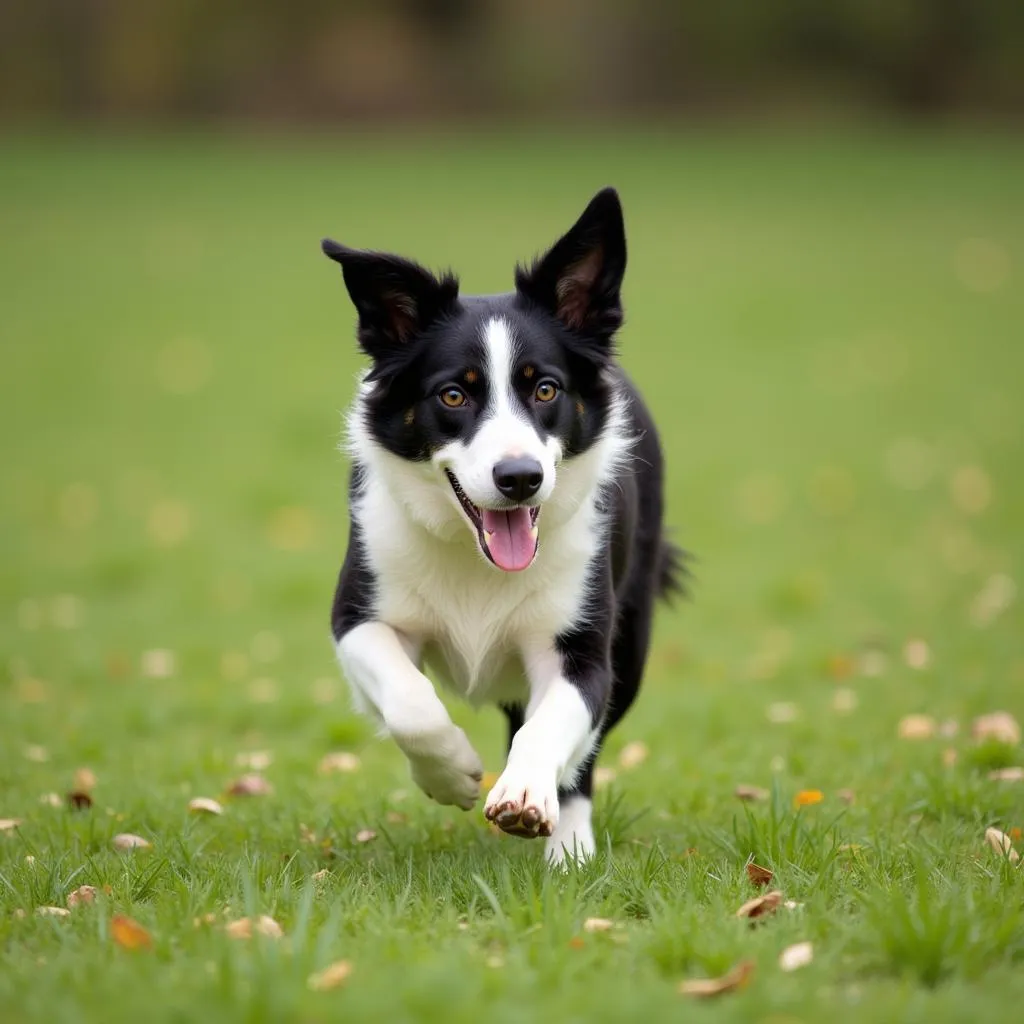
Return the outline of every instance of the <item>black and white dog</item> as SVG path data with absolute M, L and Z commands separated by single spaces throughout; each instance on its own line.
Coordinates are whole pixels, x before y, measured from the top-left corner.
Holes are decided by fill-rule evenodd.
M 362 378 L 349 421 L 351 531 L 331 614 L 337 655 L 359 706 L 391 735 L 409 760 L 415 783 L 437 802 L 471 809 L 479 795 L 483 764 L 462 730 L 455 726 L 422 667 L 474 704 L 497 703 L 509 719 L 510 743 L 506 766 L 485 800 L 484 815 L 510 835 L 547 837 L 547 856 L 556 863 L 594 853 L 591 807 L 593 768 L 604 736 L 626 712 L 638 690 L 647 654 L 655 599 L 679 585 L 680 555 L 663 537 L 663 462 L 652 417 L 614 359 L 613 338 L 623 319 L 620 292 L 626 261 L 624 226 L 618 195 L 610 188 L 596 195 L 572 229 L 528 269 L 516 268 L 514 293 L 462 298 L 453 275 L 436 277 L 412 261 L 323 241 L 323 252 L 339 263 L 358 316 L 358 342 L 373 364 Z

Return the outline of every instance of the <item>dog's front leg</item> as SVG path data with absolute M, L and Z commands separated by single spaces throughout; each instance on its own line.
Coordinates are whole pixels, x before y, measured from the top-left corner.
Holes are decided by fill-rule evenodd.
M 478 799 L 483 770 L 481 761 L 462 730 L 453 723 L 429 680 L 414 664 L 415 647 L 391 627 L 379 620 L 358 624 L 343 634 L 337 644 L 338 659 L 359 704 L 382 724 L 408 758 L 414 781 L 429 796 L 439 803 L 470 809 Z
M 538 653 L 523 652 L 531 693 L 523 725 L 513 739 L 505 768 L 486 800 L 484 815 L 508 833 L 528 838 L 554 835 L 559 821 L 558 786 L 568 787 L 593 749 L 610 690 L 611 678 L 606 658 L 598 657 L 583 665 L 566 652 L 551 648 Z

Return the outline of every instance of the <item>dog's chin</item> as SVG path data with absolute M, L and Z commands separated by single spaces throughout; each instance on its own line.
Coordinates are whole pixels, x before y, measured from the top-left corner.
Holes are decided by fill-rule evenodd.
M 504 572 L 520 572 L 530 567 L 536 557 L 539 545 L 539 530 L 537 524 L 541 508 L 521 506 L 495 509 L 482 508 L 471 501 L 452 472 L 444 470 L 465 518 L 473 531 L 481 551 L 487 560 Z

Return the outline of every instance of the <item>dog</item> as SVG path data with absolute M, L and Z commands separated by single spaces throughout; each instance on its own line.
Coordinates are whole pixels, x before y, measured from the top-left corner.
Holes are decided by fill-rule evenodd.
M 509 720 L 507 764 L 484 801 L 484 816 L 507 834 L 546 838 L 546 857 L 556 865 L 593 856 L 592 796 L 594 767 L 604 738 L 629 708 L 638 692 L 648 652 L 655 601 L 681 590 L 682 552 L 667 540 L 663 527 L 663 462 L 656 427 L 638 392 L 615 360 L 614 339 L 624 319 L 620 291 L 627 259 L 622 206 L 614 188 L 599 191 L 570 230 L 529 267 L 516 266 L 514 292 L 463 297 L 452 273 L 437 276 L 408 259 L 322 240 L 322 251 L 340 267 L 358 316 L 357 343 L 370 362 L 348 417 L 350 533 L 330 616 L 336 652 L 358 709 L 370 716 L 406 755 L 414 782 L 437 803 L 471 809 L 480 795 L 483 764 L 463 731 L 454 724 L 425 671 L 474 705 L 497 704 Z

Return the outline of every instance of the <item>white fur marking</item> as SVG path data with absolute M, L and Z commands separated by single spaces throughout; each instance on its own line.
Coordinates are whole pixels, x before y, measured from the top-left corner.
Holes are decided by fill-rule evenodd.
M 583 861 L 593 856 L 596 850 L 596 844 L 592 826 L 592 801 L 583 795 L 573 795 L 561 803 L 558 825 L 552 836 L 547 839 L 545 846 L 545 854 L 548 861 L 557 866 L 561 865 L 567 860 Z

